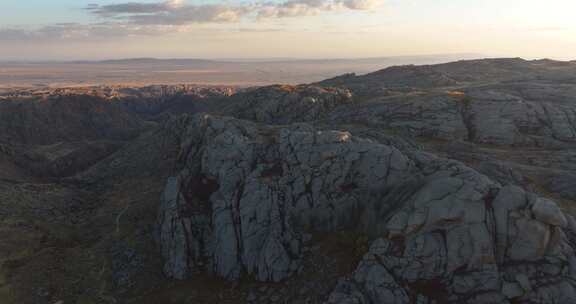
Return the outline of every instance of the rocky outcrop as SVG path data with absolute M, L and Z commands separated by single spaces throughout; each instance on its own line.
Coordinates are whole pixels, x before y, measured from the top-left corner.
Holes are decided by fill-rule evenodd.
M 138 88 L 121 87 L 119 88 L 107 88 L 102 94 L 111 101 L 118 104 L 129 111 L 147 117 L 153 117 L 157 115 L 168 114 L 194 113 L 206 111 L 210 108 L 211 104 L 218 100 L 231 96 L 235 92 L 235 88 L 229 87 L 204 87 L 189 85 L 155 85 Z
M 181 153 L 176 174 L 168 180 L 160 209 L 159 238 L 165 260 L 165 273 L 176 278 L 188 278 L 206 270 L 229 279 L 237 279 L 246 273 L 262 281 L 280 281 L 296 273 L 304 255 L 303 232 L 329 232 L 344 229 L 360 230 L 375 239 L 370 250 L 351 277 L 343 279 L 330 297 L 329 303 L 447 303 L 491 303 L 533 299 L 538 303 L 549 303 L 553 299 L 576 300 L 572 278 L 575 262 L 572 241 L 575 235 L 573 218 L 563 213 L 554 203 L 513 186 L 504 187 L 458 162 L 441 159 L 423 152 L 401 152 L 394 147 L 355 137 L 346 132 L 319 131 L 306 124 L 274 127 L 223 117 L 200 115 L 187 118 L 187 127 L 182 136 Z
M 208 264 L 209 269 L 220 275 L 231 279 L 238 278 L 242 272 L 251 273 L 261 280 L 279 281 L 297 270 L 301 251 L 300 229 L 333 230 L 354 225 L 359 207 L 358 190 L 376 189 L 385 184 L 397 184 L 406 179 L 410 161 L 394 148 L 359 139 L 353 139 L 349 133 L 332 131 L 318 132 L 306 124 L 286 128 L 262 127 L 248 122 L 227 118 L 216 118 L 208 116 L 198 116 L 191 119 L 182 148 L 181 171 L 169 181 L 160 214 L 162 246 L 164 251 L 172 252 L 172 247 L 182 246 L 181 241 L 185 234 L 187 253 L 178 256 L 189 261 L 172 261 L 173 253 L 168 253 L 167 272 L 190 275 L 202 265 Z M 183 235 L 174 234 L 175 226 L 185 230 Z M 185 269 L 174 268 L 169 265 L 187 265 Z M 201 230 L 195 232 L 186 228 L 191 226 Z M 204 225 L 190 225 L 196 221 L 208 224 Z
M 352 94 L 347 90 L 305 85 L 297 86 L 279 86 L 274 86 L 264 87 L 239 93 L 233 96 L 229 102 L 231 104 L 222 112 L 235 117 L 261 122 L 276 124 L 284 124 L 296 122 L 313 121 L 323 119 L 333 110 L 339 106 L 353 103 Z
M 331 122 L 346 123 L 357 123 L 370 124 L 374 127 L 398 130 L 408 136 L 427 137 L 445 139 L 466 139 L 470 136 L 465 120 L 462 115 L 462 105 L 457 97 L 442 95 L 432 96 L 400 97 L 386 98 L 379 102 L 371 102 L 352 107 L 343 107 L 334 111 L 330 116 Z
M 492 191 L 488 196 L 476 198 L 476 205 L 470 201 L 455 202 L 450 207 L 450 214 L 430 209 L 423 211 L 417 207 L 418 199 L 406 207 L 410 212 L 400 213 L 389 223 L 397 232 L 394 238 L 383 238 L 376 240 L 353 275 L 340 283 L 332 294 L 328 303 L 460 303 L 569 303 L 576 299 L 572 278 L 574 274 L 574 251 L 572 244 L 575 234 L 566 217 L 553 202 L 526 193 L 521 189 L 511 186 Z M 415 229 L 412 224 L 417 214 L 424 214 L 425 222 Z M 431 202 L 435 206 L 449 199 L 449 194 L 444 200 Z
M 75 96 L 81 98 L 88 96 L 113 104 L 118 105 L 129 112 L 148 117 L 152 117 L 164 113 L 179 113 L 193 111 L 198 108 L 205 110 L 205 101 L 210 101 L 228 97 L 236 91 L 236 87 L 227 87 L 187 85 L 151 85 L 138 87 L 118 85 L 105 85 L 88 87 L 40 88 L 19 88 L 9 89 L 4 92 L 0 91 L 0 101 L 9 101 L 18 100 L 23 101 L 46 100 L 65 97 L 70 98 Z
M 468 122 L 472 129 L 471 140 L 478 143 L 511 144 L 530 144 L 542 146 L 548 146 L 556 142 L 576 142 L 576 104 L 553 102 L 545 99 L 531 100 L 520 94 L 516 95 L 509 94 L 500 89 L 482 88 L 480 89 L 471 89 L 466 96 L 468 104 L 467 108 Z M 542 86 L 541 89 L 551 95 L 557 90 L 552 86 Z M 535 87 L 531 83 L 526 83 L 524 87 Z
M 559 147 L 566 143 L 576 143 L 576 104 L 544 99 L 538 100 L 534 99 L 534 93 L 525 95 L 498 87 L 467 88 L 461 92 L 450 92 L 439 94 L 423 94 L 419 95 L 383 98 L 355 107 L 342 107 L 330 115 L 333 122 L 368 122 L 381 127 L 400 130 L 408 135 L 449 140 L 457 139 L 470 141 L 476 143 L 504 145 L 524 145 L 546 147 L 554 146 Z M 558 91 L 554 85 L 542 85 L 541 89 L 553 94 Z M 525 83 L 519 87 L 534 88 L 533 83 Z

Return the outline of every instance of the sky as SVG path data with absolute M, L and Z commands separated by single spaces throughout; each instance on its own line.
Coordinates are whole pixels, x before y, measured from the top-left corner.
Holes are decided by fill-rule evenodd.
M 403 56 L 439 54 L 481 54 L 486 56 L 565 59 L 576 59 L 576 1 L 572 0 L 295 0 L 84 0 L 0 0 L 0 60 L 71 60 L 146 57 L 171 58 L 348 58 Z

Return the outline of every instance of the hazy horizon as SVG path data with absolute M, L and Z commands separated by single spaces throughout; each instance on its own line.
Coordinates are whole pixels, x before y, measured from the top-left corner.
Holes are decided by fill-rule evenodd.
M 452 55 L 406 56 L 345 59 L 297 59 L 293 58 L 259 59 L 230 59 L 226 60 L 193 58 L 174 58 L 170 59 L 140 58 L 113 59 L 92 61 L 81 60 L 51 61 L 0 61 L 0 87 L 21 87 L 50 86 L 55 87 L 120 84 L 127 85 L 165 84 L 234 85 L 244 86 L 265 85 L 279 83 L 294 84 L 315 82 L 347 73 L 365 74 L 391 66 L 413 64 L 417 65 L 442 63 L 465 59 L 476 59 L 477 55 L 467 54 Z
M 193 57 L 182 56 L 168 57 L 157 56 L 135 57 L 109 57 L 91 58 L 75 57 L 59 59 L 41 58 L 36 58 L 8 59 L 4 60 L 0 57 L 0 62 L 5 63 L 54 63 L 85 62 L 97 63 L 111 61 L 148 60 L 170 61 L 171 60 L 192 60 L 222 62 L 235 62 L 239 63 L 244 62 L 274 62 L 297 61 L 352 61 L 371 60 L 394 59 L 402 59 L 441 58 L 445 58 L 448 60 L 467 60 L 497 58 L 521 58 L 526 60 L 547 59 L 553 59 L 544 57 L 520 57 L 516 56 L 512 57 L 492 55 L 468 53 L 449 53 L 445 54 L 427 54 L 405 55 L 380 56 L 360 57 L 290 57 L 276 57 L 272 56 L 266 57 Z

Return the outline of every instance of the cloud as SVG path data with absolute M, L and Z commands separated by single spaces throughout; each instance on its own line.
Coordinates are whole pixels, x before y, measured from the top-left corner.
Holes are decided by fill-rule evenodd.
M 170 11 L 172 10 L 176 10 L 183 6 L 183 1 L 165 1 L 167 2 L 155 3 L 141 3 L 133 2 L 117 4 L 106 5 L 90 4 L 85 9 L 96 15 L 103 17 L 112 17 L 121 14 L 150 14 Z
M 165 25 L 178 25 L 198 23 L 222 23 L 237 22 L 243 19 L 254 19 L 259 20 L 273 18 L 281 18 L 317 15 L 323 12 L 330 12 L 350 10 L 370 10 L 380 5 L 383 0 L 290 0 L 278 3 L 270 2 L 235 5 L 219 5 L 215 4 L 195 5 L 187 5 L 181 0 L 174 0 L 154 3 L 139 3 L 135 2 L 106 5 L 91 5 L 85 8 L 93 14 L 102 18 L 131 23 L 150 25 L 154 24 Z
M 113 38 L 122 38 L 134 36 L 156 36 L 178 31 L 172 27 L 150 26 L 138 26 L 114 23 L 87 24 L 69 23 L 61 23 L 37 28 L 0 28 L 0 41 L 50 41 L 54 42 L 68 40 L 74 40 L 78 41 L 85 40 L 107 40 Z
M 256 24 L 265 20 L 320 15 L 318 14 L 348 11 L 364 11 L 373 9 L 381 5 L 383 0 L 287 0 L 283 2 L 263 2 L 234 4 L 204 4 L 200 5 L 186 4 L 184 0 L 170 0 L 168 1 L 150 3 L 132 2 L 105 5 L 91 4 L 84 8 L 87 12 L 99 18 L 101 22 L 88 24 L 74 23 L 63 23 L 31 28 L 0 28 L 0 41 L 45 41 L 106 39 L 136 36 L 154 36 L 193 31 L 191 26 L 201 24 L 239 23 L 244 20 Z
M 183 25 L 197 23 L 225 23 L 238 22 L 250 12 L 246 7 L 230 7 L 218 5 L 204 5 L 202 6 L 188 6 L 173 10 L 163 11 L 159 13 L 149 14 L 134 14 L 117 18 L 129 22 L 127 23 L 145 25 Z
M 345 0 L 340 2 L 346 7 L 353 10 L 368 10 L 376 8 L 381 5 L 382 5 L 382 1 L 380 0 Z
M 291 0 L 286 2 L 274 5 L 263 5 L 257 9 L 257 15 L 261 18 L 277 18 L 294 17 L 316 15 L 326 12 L 333 12 L 349 10 L 370 10 L 375 8 L 382 4 L 382 0 L 310 0 Z

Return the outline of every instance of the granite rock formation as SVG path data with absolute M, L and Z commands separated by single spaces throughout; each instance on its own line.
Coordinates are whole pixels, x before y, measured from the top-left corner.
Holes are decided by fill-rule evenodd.
M 355 273 L 337 286 L 327 303 L 448 303 L 491 303 L 535 299 L 536 303 L 550 303 L 556 299 L 576 301 L 572 277 L 576 268 L 573 243 L 576 231 L 575 221 L 552 201 L 527 192 L 515 186 L 503 186 L 458 162 L 442 159 L 423 152 L 402 153 L 398 149 L 337 131 L 319 131 L 307 124 L 273 127 L 230 118 L 201 115 L 189 118 L 184 132 L 177 174 L 168 179 L 161 206 L 159 237 L 165 261 L 164 271 L 168 276 L 185 279 L 205 270 L 234 281 L 243 274 L 252 275 L 258 280 L 277 282 L 296 274 L 301 264 L 305 234 L 311 232 L 334 232 L 344 229 L 356 229 L 376 239 Z

